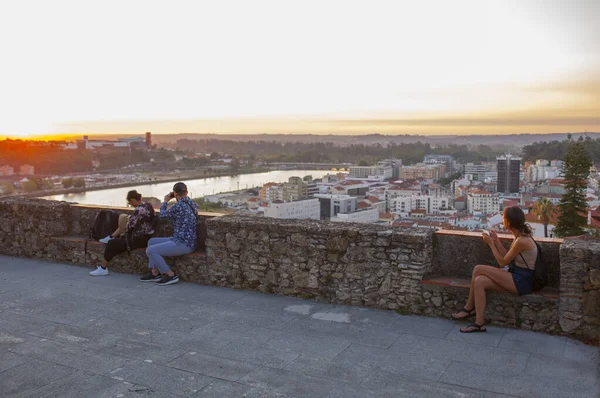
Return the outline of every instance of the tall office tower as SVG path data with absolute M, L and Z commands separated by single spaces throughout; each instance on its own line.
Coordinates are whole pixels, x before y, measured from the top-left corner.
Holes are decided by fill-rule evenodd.
M 497 157 L 497 170 L 498 174 L 497 185 L 497 192 L 504 193 L 519 193 L 520 173 L 520 166 L 521 158 L 509 154 L 503 156 Z
M 146 145 L 147 149 L 151 149 L 152 145 L 152 143 L 151 132 L 146 132 Z

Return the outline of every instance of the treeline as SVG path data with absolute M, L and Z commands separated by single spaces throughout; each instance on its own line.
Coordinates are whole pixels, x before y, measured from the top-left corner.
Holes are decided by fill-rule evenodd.
M 346 146 L 335 146 L 333 142 L 320 142 L 312 143 L 294 142 L 284 143 L 273 141 L 252 141 L 242 142 L 215 139 L 199 140 L 180 139 L 173 145 L 176 149 L 200 153 L 225 153 L 241 157 L 249 157 L 259 160 L 290 162 L 347 162 L 354 163 L 365 162 L 370 164 L 384 158 L 393 158 L 402 159 L 405 164 L 415 163 L 422 161 L 424 156 L 430 154 L 448 154 L 454 156 L 458 161 L 465 162 L 491 161 L 504 152 L 502 149 L 497 149 L 484 145 L 480 145 L 471 149 L 466 145 L 451 144 L 444 146 L 433 146 L 428 143 L 390 143 L 386 145 L 377 144 L 371 145 L 358 144 Z
M 538 159 L 555 160 L 563 160 L 565 153 L 577 142 L 583 142 L 587 153 L 594 164 L 600 162 L 600 139 L 593 139 L 581 136 L 576 140 L 567 139 L 562 141 L 538 142 L 523 147 L 522 154 L 523 161 L 534 161 Z
M 19 140 L 8 140 L 0 141 L 0 165 L 7 165 L 13 167 L 17 173 L 20 166 L 26 164 L 34 166 L 36 174 L 60 174 L 77 171 L 83 172 L 92 170 L 92 156 L 88 151 L 80 150 L 65 150 L 57 143 L 49 143 L 46 145 L 40 145 L 39 143 Z
M 101 153 L 80 149 L 69 150 L 65 149 L 57 142 L 42 143 L 33 141 L 15 140 L 8 139 L 0 142 L 0 166 L 7 165 L 13 167 L 17 173 L 20 166 L 27 164 L 35 167 L 35 174 L 47 175 L 64 174 L 75 172 L 91 172 L 94 168 L 94 161 L 98 162 L 100 170 L 116 169 L 133 164 L 144 163 L 150 161 L 150 155 L 144 150 L 120 151 L 113 151 Z M 158 161 L 165 159 L 172 160 L 175 156 L 170 152 L 164 150 L 157 152 L 155 156 Z

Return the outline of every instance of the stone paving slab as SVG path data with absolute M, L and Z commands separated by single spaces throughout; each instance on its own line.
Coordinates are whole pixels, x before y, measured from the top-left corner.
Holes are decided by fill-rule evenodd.
M 91 278 L 88 268 L 42 261 L 0 256 L 0 396 L 5 397 L 331 397 L 595 397 L 599 397 L 598 349 L 567 338 L 490 326 L 487 334 L 464 335 L 457 330 L 463 325 L 446 319 L 417 316 L 402 316 L 394 312 L 326 304 L 307 300 L 184 283 L 167 287 L 139 282 L 136 276 L 112 273 L 109 277 Z

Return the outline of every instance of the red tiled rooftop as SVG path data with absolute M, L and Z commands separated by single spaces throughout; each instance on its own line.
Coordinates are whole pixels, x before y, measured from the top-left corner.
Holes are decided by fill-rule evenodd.
M 358 201 L 357 207 L 358 209 L 362 209 L 371 208 L 371 205 L 363 201 L 359 202 Z

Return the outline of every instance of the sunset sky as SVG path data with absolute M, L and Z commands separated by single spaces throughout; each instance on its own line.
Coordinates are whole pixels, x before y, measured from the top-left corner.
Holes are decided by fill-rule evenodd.
M 0 2 L 0 136 L 26 136 L 58 134 L 202 132 L 206 133 L 327 133 L 476 134 L 536 132 L 600 131 L 600 0 L 490 0 L 462 1 L 433 0 L 353 1 L 322 0 L 182 1 L 124 0 L 114 1 L 20 0 Z

